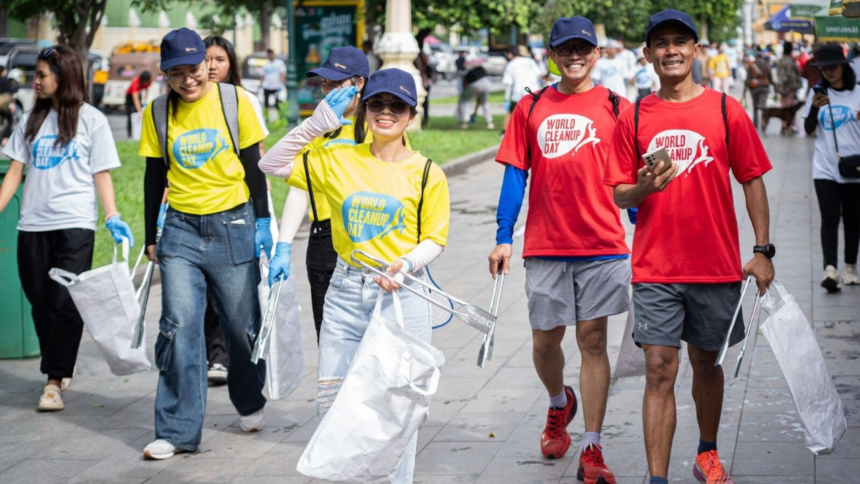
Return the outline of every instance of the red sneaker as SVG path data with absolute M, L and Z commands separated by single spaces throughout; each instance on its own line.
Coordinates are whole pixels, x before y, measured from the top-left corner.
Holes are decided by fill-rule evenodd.
M 694 476 L 700 483 L 707 484 L 735 484 L 735 483 L 723 466 L 716 450 L 712 450 L 698 455 L 696 459 L 696 464 L 693 469 Z
M 569 386 L 565 386 L 565 392 L 567 396 L 567 405 L 563 408 L 551 407 L 548 411 L 546 426 L 541 436 L 541 451 L 544 457 L 551 459 L 558 459 L 564 456 L 570 446 L 571 441 L 570 436 L 566 429 L 576 414 L 577 408 L 577 401 L 573 389 Z
M 607 467 L 604 462 L 602 454 L 602 446 L 592 444 L 583 450 L 580 457 L 579 466 L 577 473 L 577 478 L 587 484 L 617 484 L 614 475 Z

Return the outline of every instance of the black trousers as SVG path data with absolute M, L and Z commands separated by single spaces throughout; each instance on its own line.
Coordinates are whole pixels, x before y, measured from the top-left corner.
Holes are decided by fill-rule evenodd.
M 66 229 L 46 232 L 19 232 L 17 258 L 19 275 L 24 293 L 32 307 L 32 315 L 41 351 L 41 372 L 51 379 L 59 380 L 68 377 L 72 377 L 82 335 L 84 323 L 67 289 L 47 276 L 50 269 L 56 267 L 76 274 L 80 274 L 91 269 L 94 245 L 94 231 L 85 229 Z
M 838 268 L 838 231 L 841 217 L 844 226 L 845 243 L 844 256 L 844 263 L 856 265 L 860 246 L 860 184 L 846 183 L 841 184 L 831 180 L 815 179 L 814 184 L 820 208 L 822 221 L 821 230 L 821 241 L 824 258 L 824 266 L 831 265 Z
M 274 90 L 264 89 L 264 108 L 268 108 L 270 105 L 269 100 L 270 96 L 274 96 L 274 106 L 277 110 L 279 108 L 280 102 L 278 95 L 279 90 Z
M 127 132 L 128 138 L 132 138 L 132 114 L 135 113 L 135 108 L 132 95 L 130 94 L 126 94 L 126 103 L 127 125 Z
M 312 308 L 318 343 L 323 319 L 323 312 L 326 293 L 332 276 L 337 264 L 337 254 L 333 246 L 330 220 L 319 222 L 313 222 L 306 255 L 306 266 L 311 290 Z
M 207 354 L 207 360 L 210 366 L 217 363 L 222 365 L 227 369 L 229 366 L 229 358 L 226 346 L 226 339 L 220 325 L 220 320 L 217 311 L 217 306 L 211 289 L 208 294 L 206 312 L 204 318 L 204 331 Z

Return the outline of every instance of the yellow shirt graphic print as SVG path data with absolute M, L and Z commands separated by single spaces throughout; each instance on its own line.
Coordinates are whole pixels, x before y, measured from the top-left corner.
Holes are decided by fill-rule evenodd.
M 169 107 L 167 140 L 170 169 L 166 172 L 170 187 L 168 201 L 173 208 L 184 213 L 203 215 L 221 212 L 245 203 L 249 199 L 250 193 L 244 181 L 245 173 L 243 165 L 232 144 L 232 140 L 222 110 L 218 85 L 212 82 L 209 91 L 203 98 L 193 103 L 178 102 L 174 117 L 173 107 Z M 246 96 L 241 91 L 242 87 L 237 87 L 239 138 L 240 150 L 254 145 L 266 137 Z M 139 154 L 146 157 L 161 158 L 162 154 L 152 116 L 152 102 L 144 112 Z
M 390 261 L 406 254 L 418 244 L 418 204 L 421 197 L 421 183 L 427 158 L 417 153 L 405 160 L 395 163 L 383 162 L 370 155 L 370 144 L 363 144 L 350 148 L 323 148 L 310 152 L 308 162 L 311 181 L 316 196 L 327 200 L 332 209 L 331 216 L 333 246 L 341 258 L 351 263 L 350 255 L 353 250 L 360 249 Z M 444 247 L 447 243 L 450 214 L 450 202 L 447 181 L 443 172 L 437 165 L 431 164 L 427 179 L 421 215 L 421 240 L 431 240 Z M 307 191 L 306 177 L 301 155 L 295 161 L 289 184 Z

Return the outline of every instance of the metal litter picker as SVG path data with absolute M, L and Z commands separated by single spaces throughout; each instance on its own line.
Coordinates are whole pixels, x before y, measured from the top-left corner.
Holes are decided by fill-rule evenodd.
M 739 301 L 733 316 L 726 336 L 717 358 L 715 366 L 721 366 L 723 362 L 730 344 L 731 335 L 739 313 L 741 309 L 744 297 L 749 287 L 754 280 L 754 276 L 749 276 L 744 283 Z M 736 379 L 742 362 L 749 336 L 760 299 L 760 295 L 757 291 L 753 307 L 750 316 L 749 323 L 744 329 L 744 340 L 738 357 L 737 364 L 734 375 Z
M 392 274 L 386 272 L 390 264 L 361 250 L 354 250 L 351 254 L 351 260 L 370 272 L 399 284 L 401 288 L 406 290 L 422 298 L 439 308 L 450 313 L 468 325 L 485 334 L 484 342 L 480 351 L 478 364 L 483 367 L 482 363 L 491 356 L 495 325 L 497 319 L 496 315 L 467 302 L 461 300 L 446 293 L 426 282 L 409 274 L 401 273 L 405 279 L 414 282 L 462 307 L 464 311 L 458 311 L 427 296 L 422 292 L 412 287 L 399 283 Z M 499 312 L 497 299 L 500 299 L 501 287 L 504 282 L 497 279 L 498 297 L 494 288 L 495 313 Z M 372 261 L 376 266 L 370 264 L 366 261 Z
M 282 278 L 277 280 L 277 290 L 270 291 L 265 310 L 265 312 L 260 331 L 255 343 L 252 354 L 252 362 L 257 365 L 260 359 L 266 360 L 269 352 L 269 343 L 272 332 L 272 327 L 275 321 L 276 311 L 278 307 L 281 291 L 284 285 L 284 281 Z

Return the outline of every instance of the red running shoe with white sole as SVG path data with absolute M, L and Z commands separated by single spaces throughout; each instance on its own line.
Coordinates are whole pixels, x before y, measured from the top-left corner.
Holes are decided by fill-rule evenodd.
M 571 386 L 564 386 L 567 397 L 567 405 L 563 408 L 551 407 L 548 411 L 546 426 L 541 436 L 541 451 L 544 457 L 550 459 L 558 459 L 564 456 L 570 446 L 571 441 L 570 436 L 566 429 L 576 414 L 577 410 L 577 401 Z
M 696 459 L 696 464 L 693 470 L 693 475 L 700 483 L 707 484 L 735 484 L 735 481 L 731 478 L 729 474 L 722 465 L 717 450 L 705 452 L 698 455 Z
M 579 465 L 577 476 L 578 480 L 582 481 L 586 484 L 616 484 L 614 474 L 608 469 L 603 460 L 602 449 L 600 445 L 591 444 L 583 450 L 580 456 Z

